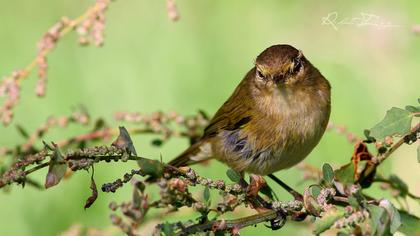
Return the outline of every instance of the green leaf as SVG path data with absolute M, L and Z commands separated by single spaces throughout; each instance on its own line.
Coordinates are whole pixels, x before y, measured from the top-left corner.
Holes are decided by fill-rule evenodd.
M 229 178 L 232 181 L 236 183 L 238 183 L 240 181 L 241 177 L 241 175 L 237 172 L 232 169 L 228 169 L 226 172 L 226 174 Z
M 374 205 L 368 204 L 367 208 L 370 214 L 371 228 L 371 235 L 386 235 L 386 231 L 387 225 L 386 226 L 387 221 L 386 217 L 388 217 L 384 208 Z
M 400 228 L 397 230 L 407 235 L 420 235 L 420 218 L 419 218 L 408 213 L 404 211 L 399 211 L 402 223 Z
M 49 165 L 49 169 L 46 177 L 45 184 L 44 183 L 45 188 L 49 188 L 58 184 L 64 176 L 66 172 L 67 166 L 63 157 L 56 144 L 53 143 L 54 148 L 53 149 L 53 154 L 50 161 Z
M 401 220 L 400 215 L 398 211 L 394 206 L 389 200 L 383 199 L 385 200 L 381 200 L 379 205 L 385 209 L 388 214 L 389 218 L 390 225 L 390 229 L 389 229 L 391 234 L 394 234 L 398 229 L 401 225 Z
M 356 197 L 351 195 L 348 197 L 348 201 L 351 206 L 357 209 L 357 207 L 358 209 L 360 205 Z
M 209 203 L 210 201 L 210 191 L 208 187 L 206 186 L 204 189 L 203 196 L 206 203 Z
M 304 192 L 304 202 L 304 206 L 307 212 L 308 211 L 311 215 L 316 216 L 320 216 L 321 212 L 321 208 L 313 195 L 312 196 L 309 188 L 306 188 Z
M 354 183 L 354 166 L 353 162 L 350 162 L 334 172 L 334 175 L 335 177 L 338 181 L 339 182 L 345 185 L 352 184 Z
M 141 208 L 142 196 L 141 198 L 140 193 L 138 189 L 139 188 L 133 188 L 132 197 L 132 204 L 135 209 L 139 209 Z
M 337 233 L 337 236 L 348 236 L 351 234 L 349 232 L 341 231 Z
M 385 137 L 397 134 L 399 135 L 403 135 L 409 132 L 411 127 L 411 123 L 413 115 L 410 112 L 400 108 L 394 107 L 388 110 L 383 120 L 374 126 L 370 131 L 370 135 L 377 139 L 381 139 Z
M 323 177 L 324 181 L 329 184 L 332 184 L 334 177 L 334 172 L 332 167 L 327 163 L 325 163 L 322 167 Z
M 162 163 L 156 160 L 151 160 L 143 159 L 144 158 L 140 159 L 137 162 L 142 171 L 145 175 L 149 175 L 155 177 L 159 177 L 163 175 L 163 171 L 164 167 L 163 167 Z
M 167 222 L 162 225 L 162 230 L 165 236 L 175 236 L 175 233 L 173 229 L 172 225 Z
M 312 196 L 316 198 L 320 194 L 321 190 L 321 187 L 318 185 L 313 185 L 309 187 L 310 193 Z
M 343 217 L 344 217 L 345 213 L 344 210 L 335 208 L 330 208 L 330 209 L 322 214 L 321 218 L 316 221 L 315 224 L 314 234 L 318 234 L 317 235 L 327 230 L 339 219 Z
M 405 110 L 406 110 L 412 113 L 420 112 L 420 106 L 409 106 L 411 105 L 407 106 L 406 105 Z

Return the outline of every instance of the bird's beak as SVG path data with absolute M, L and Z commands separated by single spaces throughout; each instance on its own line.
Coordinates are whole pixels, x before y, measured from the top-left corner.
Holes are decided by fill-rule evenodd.
M 283 75 L 278 75 L 273 78 L 273 81 L 278 85 L 284 84 L 285 80 L 285 75 L 281 74 Z

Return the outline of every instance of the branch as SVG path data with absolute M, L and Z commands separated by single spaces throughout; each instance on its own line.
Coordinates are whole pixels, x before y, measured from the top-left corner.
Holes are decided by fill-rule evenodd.
M 9 124 L 12 120 L 13 116 L 13 108 L 18 102 L 20 94 L 21 84 L 32 72 L 38 66 L 38 75 L 39 79 L 35 89 L 37 96 L 41 97 L 45 95 L 47 72 L 48 65 L 47 62 L 47 56 L 56 46 L 57 42 L 62 38 L 77 28 L 79 36 L 79 43 L 86 44 L 93 40 L 96 46 L 101 46 L 103 42 L 103 34 L 105 17 L 104 14 L 111 0 L 96 0 L 96 2 L 93 6 L 89 8 L 81 15 L 72 20 L 64 17 L 47 31 L 38 43 L 38 54 L 29 64 L 22 69 L 16 70 L 9 76 L 4 78 L 0 84 L 0 96 L 5 96 L 6 98 L 2 106 L 0 106 L 0 120 L 5 125 Z
M 188 138 L 193 142 L 200 136 L 200 132 L 207 124 L 209 119 L 204 112 L 200 111 L 197 114 L 189 116 L 183 116 L 173 112 L 165 113 L 161 112 L 157 112 L 150 114 L 146 114 L 122 112 L 116 112 L 114 116 L 115 120 L 122 122 L 130 122 L 143 127 L 128 128 L 128 132 L 133 135 L 144 134 L 157 134 L 161 136 L 154 145 L 160 145 L 165 141 L 172 137 L 184 137 Z M 49 117 L 45 123 L 39 126 L 30 136 L 22 126 L 17 126 L 19 133 L 23 135 L 28 141 L 13 148 L 5 147 L 0 148 L 0 156 L 5 155 L 11 155 L 30 154 L 38 149 L 34 146 L 36 141 L 45 136 L 52 126 L 66 127 L 71 122 L 84 125 L 87 125 L 91 120 L 85 108 L 81 107 L 81 110 L 73 112 L 70 116 L 53 117 Z M 72 137 L 57 141 L 56 144 L 61 148 L 67 147 L 74 144 L 79 145 L 84 142 L 89 141 L 96 141 L 118 136 L 119 130 L 115 128 L 110 128 L 105 126 L 106 122 L 101 119 L 97 119 L 94 123 L 93 131 L 82 134 L 76 135 Z M 179 130 L 174 128 L 174 125 L 179 126 Z
M 407 142 L 407 138 L 413 136 L 414 134 L 417 138 L 417 134 L 419 134 L 420 132 L 420 122 L 419 122 L 411 129 L 410 133 L 406 135 L 400 139 L 384 153 L 379 155 L 378 156 L 378 165 L 384 161 L 394 152 L 403 144 Z
M 238 230 L 242 228 L 277 219 L 279 214 L 273 210 L 269 210 L 264 212 L 250 216 L 245 217 L 232 220 L 216 220 L 210 221 L 206 223 L 200 224 L 196 224 L 188 227 L 182 230 L 178 235 L 188 235 L 203 232 L 211 231 L 215 232 L 220 231 L 228 232 L 234 229 L 238 229 Z

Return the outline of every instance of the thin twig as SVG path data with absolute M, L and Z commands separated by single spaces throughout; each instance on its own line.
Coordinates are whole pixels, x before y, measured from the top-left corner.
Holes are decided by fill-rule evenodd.
M 99 130 L 74 136 L 66 139 L 61 140 L 56 142 L 57 146 L 61 148 L 66 147 L 73 144 L 78 143 L 85 141 L 94 140 L 109 137 L 113 137 L 118 135 L 119 131 L 118 129 L 114 128 L 105 128 L 100 130 Z M 142 134 L 157 134 L 157 132 L 149 128 L 129 128 L 128 131 L 131 135 Z M 9 148 L 3 150 L 4 155 L 11 155 L 16 150 L 13 148 Z M 185 132 L 181 132 L 178 134 L 182 137 L 187 137 L 191 136 L 187 133 Z
M 390 185 L 391 187 L 396 188 L 394 187 L 395 183 L 391 181 L 388 179 L 387 179 L 380 177 L 375 177 L 374 181 L 373 182 L 385 183 Z M 420 200 L 420 196 L 417 196 L 412 193 L 408 191 L 407 192 L 407 196 L 411 197 L 409 198 Z
M 86 156 L 72 156 L 66 159 L 66 161 L 71 160 L 89 159 L 92 160 L 105 161 L 114 160 L 117 158 L 121 158 L 121 156 L 109 155 L 105 155 L 101 156 L 90 156 L 92 157 Z M 36 166 L 23 172 L 20 176 L 25 177 L 32 173 L 42 169 L 49 166 L 50 165 L 50 161 L 49 161 L 36 165 Z M 131 156 L 131 155 L 126 159 L 128 160 L 137 161 L 142 159 L 149 160 L 151 159 L 149 159 L 137 156 Z M 8 184 L 7 182 L 0 181 L 0 188 L 1 188 Z
M 414 133 L 416 133 L 420 132 L 420 121 L 415 127 L 411 129 L 410 134 L 408 134 L 403 137 L 396 143 L 392 146 L 383 154 L 378 156 L 378 165 L 384 161 L 386 159 L 403 144 L 405 143 L 406 137 Z
M 226 226 L 225 230 L 228 229 L 238 228 L 238 229 L 268 221 L 276 219 L 278 217 L 276 211 L 272 210 L 269 210 L 264 212 L 250 216 L 232 220 L 216 220 L 201 224 L 196 224 L 186 228 L 181 232 L 177 235 L 186 235 L 193 234 L 199 232 L 211 231 L 214 226 L 222 223 Z
M 95 3 L 95 5 L 91 7 L 82 14 L 70 22 L 70 24 L 61 30 L 59 37 L 61 38 L 63 37 L 73 30 L 79 25 L 86 19 L 94 13 L 99 10 L 97 5 Z M 20 77 L 17 81 L 19 84 L 25 79 L 26 79 L 31 72 L 36 66 L 37 65 L 38 57 L 35 57 L 24 69 L 25 73 L 26 72 L 25 76 Z M 46 48 L 41 53 L 49 54 L 54 48 Z

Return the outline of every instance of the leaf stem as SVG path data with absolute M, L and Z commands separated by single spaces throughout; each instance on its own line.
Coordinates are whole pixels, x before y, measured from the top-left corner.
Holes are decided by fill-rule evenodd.
M 411 129 L 410 133 L 406 135 L 399 140 L 392 146 L 383 154 L 378 156 L 378 161 L 377 165 L 378 165 L 384 161 L 386 159 L 395 151 L 404 143 L 405 143 L 406 137 L 414 133 L 416 133 L 420 132 L 420 121 L 419 123 Z

